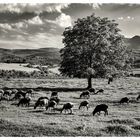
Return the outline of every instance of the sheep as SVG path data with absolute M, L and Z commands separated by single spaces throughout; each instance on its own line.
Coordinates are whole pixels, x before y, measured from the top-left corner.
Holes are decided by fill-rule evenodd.
M 57 91 L 53 91 L 51 94 L 51 97 L 58 97 L 58 92 Z
M 21 104 L 23 106 L 24 105 L 29 107 L 31 99 L 30 97 L 28 97 L 20 99 L 19 103 L 17 104 L 18 108 Z
M 99 92 L 102 93 L 105 91 L 103 89 L 99 89 L 95 94 L 98 94 Z
M 8 101 L 9 99 L 10 101 L 11 94 L 12 96 L 12 91 L 10 90 L 5 90 L 3 94 L 3 97 L 6 97 Z
M 79 110 L 81 107 L 86 107 L 88 111 L 89 106 L 89 102 L 87 101 L 82 101 L 79 106 Z
M 95 89 L 93 88 L 91 88 L 87 90 L 90 91 L 88 92 L 95 93 Z
M 128 105 L 129 101 L 129 98 L 125 97 L 121 99 L 119 103 L 122 104 L 123 103 L 127 103 Z
M 74 105 L 72 104 L 74 103 L 69 103 L 71 102 L 64 104 L 63 107 L 60 112 L 60 113 L 64 112 L 62 111 L 65 110 L 65 114 L 67 110 L 70 110 L 70 114 L 72 114 L 72 109 Z
M 136 99 L 138 101 L 140 98 L 140 93 Z
M 80 94 L 80 98 L 85 97 L 90 98 L 90 92 L 89 91 L 85 91 Z
M 108 109 L 107 111 L 108 107 L 106 104 L 99 104 L 101 105 L 97 105 L 94 110 L 92 114 L 93 114 L 93 116 L 97 113 L 99 116 L 100 114 L 100 112 L 103 111 L 106 113 L 103 115 L 108 115 Z
M 46 107 L 46 111 L 51 108 L 53 108 L 54 109 L 57 103 L 54 101 L 49 101 L 47 106 Z
M 11 96 L 12 92 L 11 90 L 5 90 L 3 96 L 7 95 L 5 96 Z
M 113 77 L 109 77 L 108 79 L 108 83 L 109 85 L 112 81 L 113 83 Z
M 36 109 L 39 105 L 40 107 L 47 106 L 48 102 L 48 99 L 44 99 L 46 98 L 38 100 L 37 101 L 34 106 L 34 109 Z
M 52 97 L 52 99 L 51 97 L 49 101 L 55 101 L 57 104 L 58 105 L 60 101 L 61 100 L 57 97 Z

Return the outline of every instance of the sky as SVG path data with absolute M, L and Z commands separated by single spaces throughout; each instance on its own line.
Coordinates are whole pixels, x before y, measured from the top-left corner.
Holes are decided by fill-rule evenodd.
M 93 12 L 97 16 L 103 17 L 107 17 L 112 20 L 114 19 L 118 23 L 121 30 L 121 34 L 128 38 L 130 38 L 136 35 L 140 35 L 140 4 L 120 4 L 110 3 L 106 4 L 100 3 L 101 4 L 93 3 L 64 3 L 59 3 L 55 4 L 47 3 L 41 3 L 39 4 L 35 3 L 15 4 L 17 3 L 9 4 L 2 4 L 1 2 L 0 7 L 0 48 L 13 49 L 27 49 L 50 48 L 60 48 L 64 47 L 62 43 L 62 34 L 65 28 L 69 26 L 73 26 L 77 18 L 82 18 L 92 14 Z

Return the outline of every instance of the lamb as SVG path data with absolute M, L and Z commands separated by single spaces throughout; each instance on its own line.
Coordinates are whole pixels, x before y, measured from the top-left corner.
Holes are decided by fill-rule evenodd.
M 63 107 L 60 112 L 60 113 L 64 112 L 62 111 L 65 110 L 65 114 L 67 110 L 70 110 L 70 114 L 72 114 L 72 109 L 74 105 L 72 104 L 74 103 L 69 103 L 71 102 L 64 104 Z
M 119 103 L 122 104 L 123 103 L 127 103 L 128 105 L 129 101 L 129 98 L 125 97 L 121 99 Z
M 89 106 L 89 102 L 88 101 L 84 101 L 80 103 L 79 108 L 80 110 L 81 108 L 82 107 L 86 107 L 88 111 Z
M 108 107 L 106 104 L 99 104 L 101 105 L 97 105 L 94 110 L 93 112 L 93 116 L 97 113 L 99 116 L 100 114 L 100 112 L 103 111 L 106 113 L 103 115 L 108 115 L 108 109 L 107 111 Z
M 44 99 L 46 98 L 42 99 L 37 100 L 37 101 L 34 106 L 34 109 L 36 109 L 39 105 L 40 107 L 47 106 L 48 102 L 48 99 Z
M 138 101 L 140 98 L 140 93 L 136 99 Z
M 99 89 L 95 94 L 98 94 L 99 92 L 102 93 L 105 91 L 103 89 Z
M 46 110 L 51 109 L 49 108 L 53 108 L 54 109 L 57 103 L 54 101 L 49 101 L 47 107 L 46 105 Z
M 89 91 L 85 91 L 81 93 L 80 98 L 84 97 L 85 99 L 85 97 L 90 98 L 90 92 Z
M 24 105 L 29 107 L 31 99 L 31 97 L 28 97 L 20 99 L 19 103 L 17 104 L 18 108 L 21 104 L 23 106 Z
M 51 94 L 51 97 L 58 97 L 58 92 L 57 91 L 53 91 Z

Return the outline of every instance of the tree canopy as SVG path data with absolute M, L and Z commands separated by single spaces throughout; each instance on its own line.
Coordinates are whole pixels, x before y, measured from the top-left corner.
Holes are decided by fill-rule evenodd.
M 92 75 L 94 75 L 94 77 L 104 77 L 109 74 L 114 74 L 128 70 L 130 67 L 130 53 L 128 53 L 127 47 L 124 42 L 124 36 L 120 34 L 120 28 L 119 30 L 118 25 L 114 20 L 110 20 L 107 18 L 96 17 L 93 13 L 91 16 L 87 16 L 86 18 L 79 19 L 74 23 L 73 27 L 66 27 L 63 33 L 63 42 L 65 47 L 64 48 L 60 50 L 62 61 L 61 60 L 60 70 L 63 75 L 75 77 L 86 77 L 87 73 L 87 69 L 89 69 L 89 68 L 93 70 Z

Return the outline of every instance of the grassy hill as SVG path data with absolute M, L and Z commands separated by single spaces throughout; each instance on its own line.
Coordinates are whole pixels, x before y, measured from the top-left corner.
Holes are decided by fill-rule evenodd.
M 0 61 L 3 62 L 7 62 L 11 63 L 12 60 L 12 63 L 15 62 L 28 62 L 36 64 L 58 64 L 60 62 L 60 58 L 59 49 L 55 48 L 43 48 L 39 49 L 16 49 L 12 50 L 4 49 L 0 49 Z

